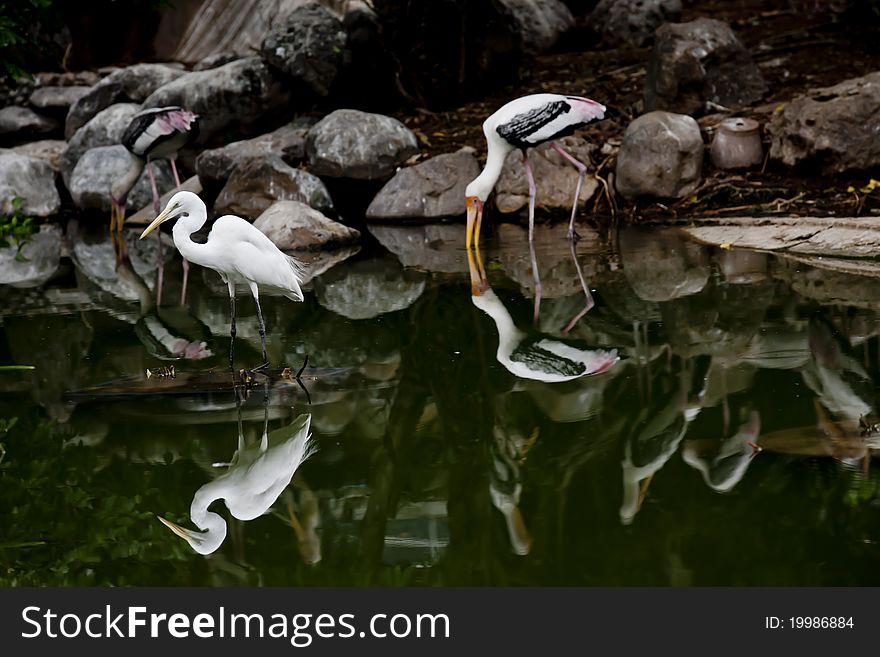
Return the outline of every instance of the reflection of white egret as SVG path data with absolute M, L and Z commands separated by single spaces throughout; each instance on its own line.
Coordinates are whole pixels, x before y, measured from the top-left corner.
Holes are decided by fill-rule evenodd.
M 710 459 L 701 456 L 694 444 L 686 442 L 681 454 L 684 461 L 700 472 L 707 486 L 718 492 L 729 492 L 741 480 L 756 452 L 755 446 L 760 430 L 760 417 L 757 411 L 751 411 L 747 420 L 743 422 L 736 434 L 724 440 L 717 454 Z
M 192 531 L 160 517 L 159 519 L 176 534 L 188 542 L 196 552 L 207 555 L 217 550 L 226 537 L 227 525 L 223 517 L 209 510 L 211 503 L 222 498 L 233 517 L 243 521 L 252 520 L 266 513 L 290 482 L 298 467 L 316 451 L 309 432 L 311 414 L 301 414 L 289 425 L 270 432 L 266 432 L 267 414 L 261 441 L 245 446 L 240 419 L 238 447 L 225 474 L 197 489 L 190 508 L 191 521 L 202 531 Z
M 257 370 L 268 366 L 265 329 L 259 299 L 259 287 L 279 292 L 293 301 L 303 301 L 303 295 L 300 287 L 301 265 L 293 258 L 281 252 L 267 236 L 245 219 L 231 215 L 221 216 L 212 222 L 208 221 L 206 206 L 198 196 L 183 190 L 172 197 L 165 208 L 141 234 L 141 239 L 168 220 L 176 220 L 172 230 L 174 242 L 183 257 L 191 262 L 216 270 L 228 287 L 230 297 L 231 325 L 230 368 L 233 364 L 235 330 L 235 299 L 236 285 L 247 285 L 252 293 L 256 307 L 262 344 L 263 363 Z
M 587 375 L 598 374 L 609 370 L 619 359 L 617 350 L 585 349 L 578 341 L 554 339 L 542 334 L 530 335 L 516 327 L 510 314 L 489 285 L 481 266 L 475 263 L 472 252 L 468 251 L 472 282 L 472 302 L 495 322 L 499 337 L 496 359 L 508 370 L 517 377 L 552 383 L 572 380 Z

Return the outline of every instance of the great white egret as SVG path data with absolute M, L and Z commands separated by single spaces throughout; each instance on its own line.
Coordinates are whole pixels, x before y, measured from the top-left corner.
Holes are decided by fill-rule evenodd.
M 134 115 L 122 136 L 121 142 L 129 152 L 131 161 L 128 170 L 111 185 L 111 237 L 116 242 L 118 260 L 125 252 L 125 243 L 122 235 L 127 197 L 146 167 L 152 190 L 154 212 L 159 213 L 160 198 L 151 165 L 153 159 L 169 159 L 176 187 L 180 188 L 180 181 L 176 166 L 176 159 L 179 150 L 196 139 L 199 132 L 198 115 L 181 107 L 168 107 L 146 109 Z M 159 268 L 156 287 L 157 303 L 161 301 L 163 274 L 161 241 L 159 247 Z M 188 278 L 188 263 L 184 258 L 183 265 L 184 274 L 180 303 L 184 305 Z
M 230 367 L 233 367 L 235 333 L 235 303 L 236 285 L 246 285 L 250 290 L 256 306 L 262 345 L 263 363 L 253 371 L 265 369 L 269 364 L 266 346 L 266 333 L 259 298 L 259 289 L 277 292 L 294 301 L 303 301 L 303 295 L 300 285 L 302 266 L 297 260 L 279 250 L 267 236 L 245 219 L 229 214 L 208 222 L 206 205 L 195 193 L 181 190 L 171 198 L 165 208 L 141 234 L 141 240 L 167 220 L 175 221 L 172 232 L 175 245 L 185 259 L 218 272 L 228 287 L 230 298 L 231 326 Z
M 484 205 L 500 176 L 507 154 L 514 149 L 521 149 L 529 187 L 529 240 L 533 242 L 536 187 L 533 173 L 528 160 L 527 149 L 549 141 L 557 152 L 577 169 L 579 176 L 576 188 L 568 232 L 568 238 L 574 238 L 574 223 L 579 195 L 586 173 L 586 166 L 552 140 L 572 133 L 575 129 L 587 123 L 604 118 L 606 106 L 587 98 L 557 94 L 542 93 L 524 96 L 508 102 L 484 121 L 483 128 L 488 150 L 486 164 L 480 175 L 468 185 L 465 192 L 467 213 L 466 248 L 470 248 L 472 236 L 475 248 L 479 248 L 479 236 Z
M 241 421 L 239 396 L 236 391 L 236 399 L 239 404 L 238 431 L 238 446 L 225 473 L 197 490 L 190 506 L 190 519 L 201 531 L 192 531 L 159 516 L 159 520 L 187 542 L 197 552 L 204 555 L 211 554 L 219 548 L 227 535 L 227 523 L 221 515 L 207 509 L 215 501 L 222 498 L 233 517 L 245 521 L 252 520 L 266 513 L 289 484 L 299 466 L 317 451 L 310 433 L 311 414 L 300 414 L 290 425 L 268 432 L 268 405 L 265 406 L 263 433 L 259 442 L 246 446 Z M 268 390 L 265 398 L 268 403 Z

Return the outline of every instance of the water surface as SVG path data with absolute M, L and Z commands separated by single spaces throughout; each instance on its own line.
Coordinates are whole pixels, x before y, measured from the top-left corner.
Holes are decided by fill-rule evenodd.
M 6 585 L 872 585 L 880 584 L 880 492 L 878 488 L 876 420 L 880 277 L 850 273 L 847 263 L 702 247 L 672 229 L 625 229 L 606 236 L 584 230 L 573 255 L 561 228 L 541 230 L 535 252 L 542 284 L 537 323 L 533 273 L 524 229 L 505 224 L 484 239 L 482 259 L 494 305 L 491 314 L 474 299 L 461 225 L 374 228 L 360 252 L 336 254 L 313 263 L 304 304 L 270 296 L 263 301 L 273 370 L 248 382 L 228 369 L 228 297 L 217 274 L 194 267 L 186 307 L 177 306 L 181 269 L 176 259 L 165 268 L 166 292 L 158 311 L 152 302 L 154 243 L 134 243 L 133 268 L 116 274 L 109 244 L 98 235 L 75 236 L 55 277 L 32 287 L 0 287 L 2 363 L 33 364 L 33 372 L 0 372 L 0 418 L 18 421 L 1 436 L 0 579 Z M 556 383 L 514 373 L 498 341 L 512 325 L 518 346 L 564 340 L 621 357 L 609 370 Z M 226 536 L 209 555 L 200 554 L 156 518 L 162 516 L 195 532 L 189 508 L 200 492 L 222 488 L 256 516 L 239 520 L 232 502 L 207 500 L 226 526 Z M 272 449 L 292 445 L 305 414 L 317 452 L 303 462 L 282 456 L 272 475 L 249 481 L 235 465 L 237 448 L 258 449 L 265 428 Z M 240 299 L 236 368 L 260 363 L 260 343 L 252 302 Z M 294 377 L 308 355 L 302 390 Z

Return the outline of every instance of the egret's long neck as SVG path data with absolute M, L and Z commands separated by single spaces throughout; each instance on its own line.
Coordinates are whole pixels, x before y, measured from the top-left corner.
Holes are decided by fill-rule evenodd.
M 479 176 L 472 181 L 468 187 L 468 195 L 478 196 L 481 200 L 485 202 L 500 177 L 507 153 L 512 149 L 502 143 L 490 141 L 486 164 Z
M 130 158 L 130 162 L 129 167 L 123 176 L 115 181 L 111 187 L 111 195 L 113 199 L 121 202 L 125 200 L 139 178 L 145 166 L 145 161 L 129 152 Z
M 217 497 L 211 494 L 202 487 L 194 496 L 190 511 L 191 520 L 203 532 L 195 533 L 186 539 L 195 550 L 202 554 L 209 554 L 215 551 L 223 542 L 227 534 L 227 523 L 219 514 L 209 511 L 208 507 Z
M 183 257 L 191 261 L 198 262 L 197 254 L 205 246 L 192 240 L 191 235 L 202 227 L 207 220 L 207 215 L 199 213 L 198 217 L 196 213 L 192 213 L 188 216 L 181 216 L 175 222 L 172 229 L 172 234 L 175 245 L 178 249 Z

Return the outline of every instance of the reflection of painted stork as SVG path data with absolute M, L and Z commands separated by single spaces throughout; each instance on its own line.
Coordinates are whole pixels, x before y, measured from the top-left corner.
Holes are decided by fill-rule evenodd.
M 475 248 L 479 246 L 480 227 L 484 205 L 500 176 L 507 153 L 517 148 L 521 150 L 529 186 L 529 240 L 533 242 L 534 226 L 534 213 L 536 189 L 533 173 L 527 157 L 527 149 L 572 133 L 577 128 L 594 120 L 603 119 L 606 107 L 597 102 L 586 98 L 556 94 L 544 93 L 524 96 L 507 103 L 486 119 L 483 124 L 488 150 L 486 165 L 480 175 L 466 187 L 467 223 L 466 244 L 469 249 L 473 238 Z M 569 238 L 574 238 L 574 222 L 579 194 L 586 172 L 586 166 L 553 141 L 552 147 L 578 170 L 579 176 L 574 198 L 568 233 Z
M 127 196 L 136 183 L 145 167 L 151 184 L 154 211 L 158 214 L 160 210 L 160 199 L 150 161 L 157 159 L 169 159 L 177 188 L 181 187 L 176 165 L 176 158 L 179 150 L 198 137 L 198 116 L 182 107 L 172 106 L 144 110 L 134 116 L 122 136 L 122 143 L 130 153 L 131 161 L 129 168 L 123 176 L 114 182 L 111 188 L 111 237 L 117 241 L 117 258 L 121 258 L 125 250 L 125 244 L 122 235 Z M 161 301 L 163 275 L 161 241 L 159 255 L 159 269 L 156 288 L 157 302 Z M 188 272 L 188 262 L 183 259 L 184 276 L 181 297 L 181 306 L 185 301 Z
M 493 319 L 498 332 L 499 342 L 495 358 L 511 373 L 521 378 L 553 383 L 573 380 L 588 375 L 600 374 L 609 370 L 619 361 L 617 350 L 588 349 L 578 340 L 559 340 L 542 334 L 530 335 L 516 326 L 511 315 L 489 285 L 481 266 L 475 262 L 473 251 L 469 250 L 468 255 L 472 281 L 472 303 Z

